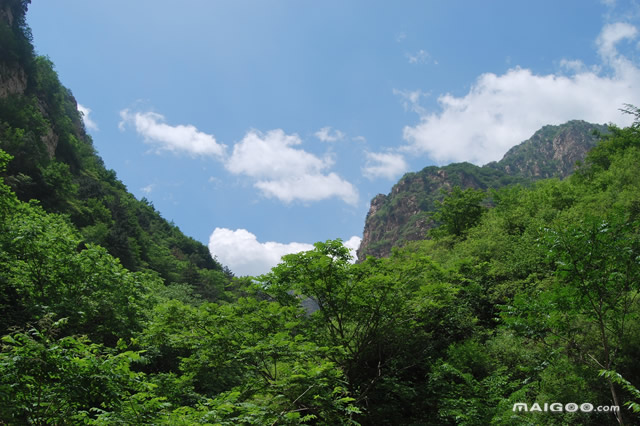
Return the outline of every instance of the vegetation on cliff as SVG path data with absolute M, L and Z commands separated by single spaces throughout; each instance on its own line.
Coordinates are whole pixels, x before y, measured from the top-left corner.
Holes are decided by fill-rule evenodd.
M 438 225 L 433 216 L 438 201 L 455 186 L 485 190 L 489 188 L 498 188 L 518 183 L 526 185 L 537 180 L 554 177 L 563 179 L 572 172 L 576 163 L 584 159 L 588 151 L 595 146 L 601 133 L 607 133 L 607 127 L 575 120 L 558 126 L 546 126 L 539 130 L 528 140 L 516 146 L 506 153 L 503 159 L 481 167 L 468 163 L 456 163 L 441 167 L 429 166 L 420 171 L 405 174 L 393 188 L 390 194 L 386 195 L 381 194 L 372 200 L 371 207 L 366 219 L 361 246 L 358 251 L 358 259 L 364 259 L 368 254 L 378 257 L 389 256 L 392 247 L 401 246 L 411 241 L 427 238 L 428 231 Z

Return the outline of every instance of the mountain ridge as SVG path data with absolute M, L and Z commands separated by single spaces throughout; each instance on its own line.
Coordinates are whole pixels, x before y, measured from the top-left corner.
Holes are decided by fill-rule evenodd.
M 449 190 L 454 186 L 479 189 L 497 188 L 513 184 L 528 184 L 537 180 L 555 177 L 563 179 L 572 172 L 577 161 L 583 160 L 589 150 L 595 146 L 599 138 L 598 134 L 607 132 L 607 126 L 578 120 L 573 120 L 563 124 L 543 126 L 528 139 L 513 147 L 498 161 L 479 166 L 467 162 L 455 163 L 440 167 L 436 166 L 428 166 L 418 172 L 407 173 L 395 184 L 389 194 L 379 194 L 372 199 L 369 211 L 366 217 L 362 241 L 357 253 L 358 259 L 364 260 L 366 256 L 385 257 L 391 253 L 392 247 L 400 246 L 409 241 L 425 239 L 427 231 L 436 225 L 430 215 L 435 209 L 437 200 L 442 198 L 441 189 Z

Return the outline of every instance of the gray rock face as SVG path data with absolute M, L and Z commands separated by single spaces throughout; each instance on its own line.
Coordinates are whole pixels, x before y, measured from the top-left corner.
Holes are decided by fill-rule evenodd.
M 357 253 L 359 259 L 363 259 L 368 255 L 379 257 L 389 256 L 393 246 L 401 246 L 409 241 L 424 239 L 428 230 L 435 225 L 430 214 L 435 208 L 435 201 L 441 198 L 441 189 L 447 190 L 457 185 L 463 188 L 474 188 L 479 189 L 496 188 L 515 183 L 529 183 L 536 180 L 554 177 L 564 178 L 572 172 L 577 161 L 583 160 L 590 149 L 596 145 L 599 138 L 593 131 L 606 133 L 608 127 L 576 120 L 557 126 L 545 126 L 534 134 L 531 138 L 510 149 L 500 161 L 490 163 L 481 167 L 466 163 L 457 163 L 442 167 L 429 166 L 417 173 L 406 173 L 387 195 L 379 194 L 372 200 L 370 209 L 366 218 L 361 245 Z
M 17 65 L 11 66 L 5 63 L 0 63 L 0 98 L 5 98 L 11 95 L 19 95 L 23 94 L 27 86 L 27 76 L 23 69 Z

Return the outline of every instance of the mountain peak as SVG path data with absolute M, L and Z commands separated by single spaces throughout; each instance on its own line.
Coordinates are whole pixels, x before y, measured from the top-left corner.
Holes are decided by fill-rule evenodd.
M 607 132 L 607 126 L 574 120 L 560 125 L 547 125 L 538 130 L 527 140 L 511 148 L 500 161 L 489 163 L 481 167 L 468 163 L 454 163 L 443 167 L 429 166 L 420 171 L 405 174 L 387 195 L 380 194 L 373 199 L 365 223 L 362 242 L 357 254 L 359 259 L 364 259 L 368 255 L 384 257 L 389 255 L 392 247 L 402 245 L 409 241 L 424 239 L 428 230 L 435 225 L 431 215 L 435 208 L 435 201 L 441 198 L 441 189 L 447 190 L 455 186 L 480 189 L 496 188 L 515 183 L 529 183 L 536 180 L 554 177 L 564 178 L 572 172 L 577 161 L 583 160 L 590 149 L 594 147 L 599 139 L 598 134 Z
M 533 179 L 541 179 L 555 177 L 564 178 L 572 172 L 576 162 L 583 159 L 588 151 L 596 145 L 598 139 L 595 135 L 599 133 L 604 133 L 608 130 L 606 125 L 594 124 L 579 120 L 573 120 L 561 125 L 546 125 L 534 133 L 531 138 L 511 148 L 499 162 L 490 163 L 485 166 L 503 170 L 510 175 L 518 175 Z

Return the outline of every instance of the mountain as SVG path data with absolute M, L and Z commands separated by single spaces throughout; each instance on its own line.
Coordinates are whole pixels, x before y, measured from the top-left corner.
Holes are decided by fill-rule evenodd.
M 167 285 L 186 284 L 199 295 L 207 299 L 219 298 L 233 274 L 213 258 L 206 246 L 182 233 L 178 227 L 164 219 L 147 199 L 137 200 L 117 177 L 115 172 L 106 168 L 93 146 L 91 137 L 87 134 L 72 91 L 61 85 L 52 63 L 48 58 L 36 55 L 32 44 L 31 33 L 24 19 L 29 0 L 2 0 L 0 4 L 0 148 L 13 157 L 2 177 L 21 201 L 36 200 L 47 212 L 64 214 L 78 230 L 84 243 L 102 245 L 130 271 L 148 271 L 161 277 Z
M 527 184 L 536 180 L 554 177 L 562 179 L 571 173 L 577 161 L 583 160 L 590 149 L 594 147 L 599 139 L 598 133 L 607 133 L 607 126 L 575 120 L 561 125 L 548 125 L 535 132 L 532 137 L 509 150 L 500 161 L 489 163 L 481 167 L 468 163 L 455 163 L 443 167 L 429 166 L 418 172 L 405 174 L 393 188 L 388 195 L 380 194 L 373 198 L 365 223 L 362 242 L 357 254 L 359 259 L 364 259 L 368 255 L 379 257 L 389 256 L 392 247 L 400 246 L 409 241 L 424 239 L 428 230 L 436 225 L 430 215 L 435 209 L 435 202 L 442 198 L 441 190 L 448 190 L 455 186 L 485 190 L 491 188 L 497 188 L 512 184 Z

